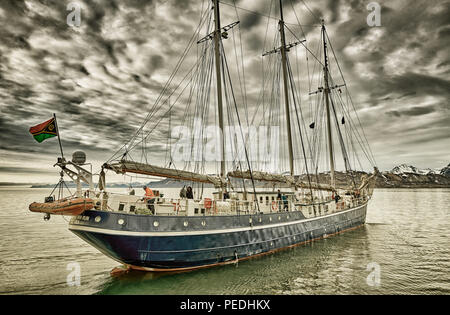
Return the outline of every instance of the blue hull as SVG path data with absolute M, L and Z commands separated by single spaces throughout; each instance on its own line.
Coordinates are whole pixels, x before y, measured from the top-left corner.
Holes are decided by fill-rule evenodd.
M 224 216 L 200 216 L 190 217 L 137 215 L 117 212 L 87 211 L 71 220 L 69 229 L 74 233 L 109 257 L 133 268 L 152 271 L 169 271 L 193 269 L 228 263 L 275 251 L 327 236 L 360 226 L 365 223 L 367 203 L 351 209 L 306 220 L 300 211 L 265 214 Z

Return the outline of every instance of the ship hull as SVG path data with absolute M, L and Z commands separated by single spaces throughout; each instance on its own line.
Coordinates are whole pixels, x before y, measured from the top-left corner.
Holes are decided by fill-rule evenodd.
M 365 223 L 367 202 L 351 209 L 307 219 L 300 211 L 249 215 L 180 217 L 174 216 L 142 216 L 131 214 L 90 210 L 72 219 L 68 228 L 75 234 L 111 258 L 134 269 L 152 271 L 179 271 L 196 269 L 231 263 L 270 253 L 356 228 Z

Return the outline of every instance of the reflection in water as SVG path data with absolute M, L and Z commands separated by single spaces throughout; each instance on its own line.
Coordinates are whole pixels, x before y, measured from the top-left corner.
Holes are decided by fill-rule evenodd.
M 175 274 L 171 273 L 160 274 L 134 271 L 112 279 L 101 287 L 99 294 L 178 294 L 182 293 L 187 294 L 284 294 L 317 293 L 319 289 L 329 293 L 328 284 L 331 276 L 330 269 L 337 271 L 332 279 L 335 293 L 344 288 L 347 280 L 356 269 L 360 269 L 361 278 L 364 282 L 365 270 L 365 264 L 358 266 L 359 262 L 355 258 L 355 250 L 349 247 L 348 243 L 357 240 L 362 258 L 369 247 L 368 231 L 365 226 L 356 230 L 323 240 L 317 241 L 277 253 L 240 262 L 234 265 L 220 266 L 202 270 Z

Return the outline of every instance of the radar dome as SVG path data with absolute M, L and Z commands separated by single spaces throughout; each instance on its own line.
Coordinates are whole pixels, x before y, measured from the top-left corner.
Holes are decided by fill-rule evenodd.
M 77 151 L 73 153 L 72 158 L 72 162 L 76 164 L 84 164 L 86 161 L 86 156 L 85 152 L 81 151 Z

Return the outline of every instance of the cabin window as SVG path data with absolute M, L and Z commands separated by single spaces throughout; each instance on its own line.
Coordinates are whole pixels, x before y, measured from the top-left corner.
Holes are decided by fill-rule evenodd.
M 205 208 L 201 208 L 201 214 L 205 214 Z
M 194 210 L 194 214 L 198 214 L 199 210 L 200 209 L 196 208 Z
M 263 198 L 264 197 L 260 196 L 260 203 L 263 203 Z
M 266 205 L 270 204 L 269 203 L 269 196 L 266 196 Z
M 133 205 L 131 206 L 130 207 L 130 212 L 135 212 L 135 206 Z
M 272 195 L 272 201 L 276 200 L 275 199 L 274 195 L 273 197 Z
M 125 204 L 121 203 L 119 205 L 119 209 L 117 210 L 122 211 L 123 211 L 125 206 Z

